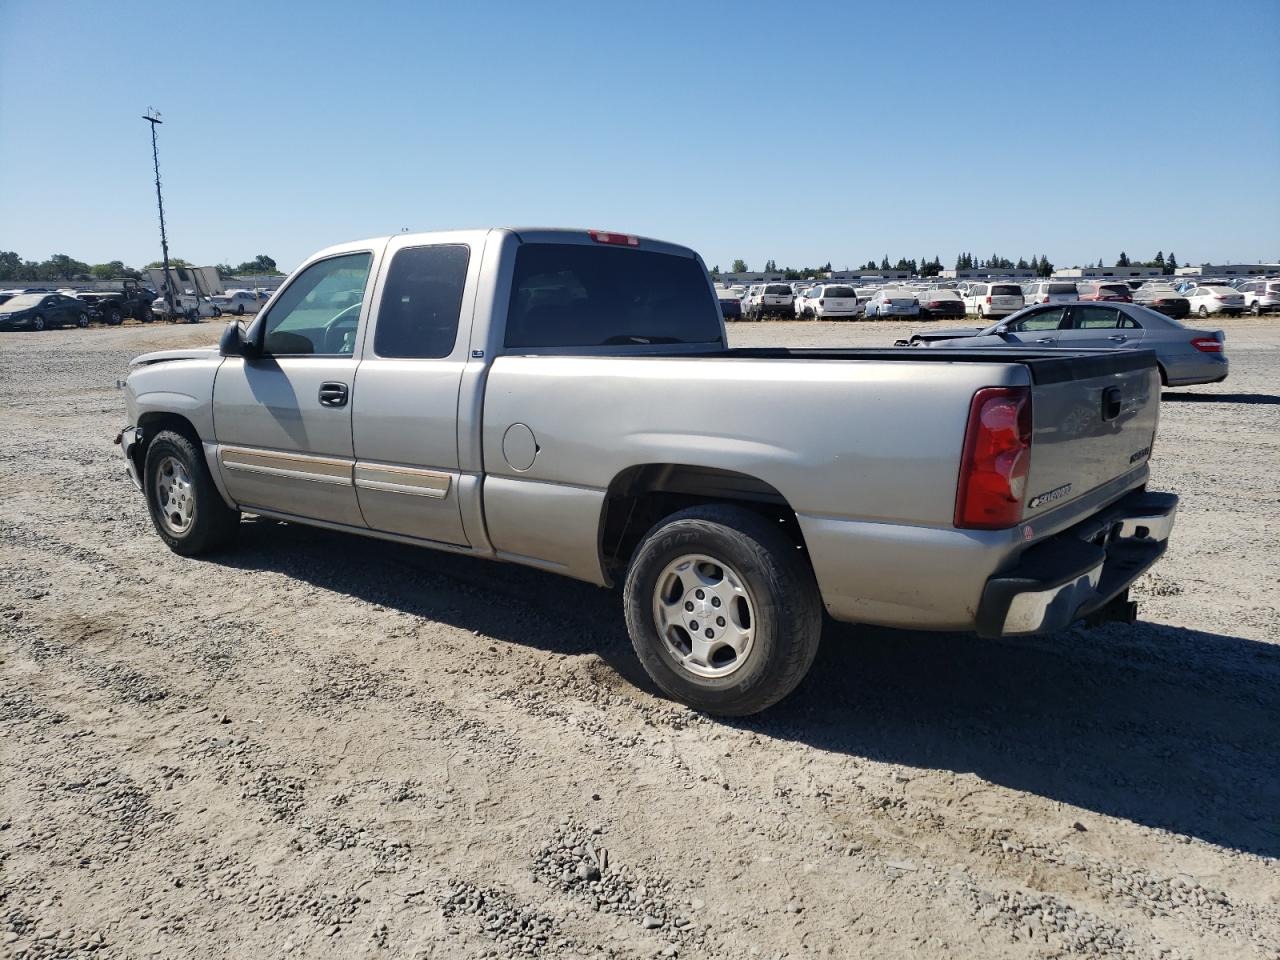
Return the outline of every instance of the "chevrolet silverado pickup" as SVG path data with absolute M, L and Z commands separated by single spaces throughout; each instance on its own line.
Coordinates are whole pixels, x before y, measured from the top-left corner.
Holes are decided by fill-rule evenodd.
M 712 283 L 698 254 L 670 243 L 602 231 L 495 229 L 394 236 L 331 247 L 306 260 L 251 322 L 230 322 L 217 348 L 155 352 L 135 359 L 125 385 L 128 425 L 118 436 L 128 474 L 143 491 L 159 538 L 181 555 L 230 547 L 242 512 L 537 567 L 603 586 L 620 585 L 628 632 L 646 672 L 671 697 L 711 714 L 742 715 L 765 709 L 796 687 L 814 660 L 824 617 L 915 630 L 971 631 L 990 638 L 1056 631 L 1079 619 L 1133 620 L 1127 587 L 1166 549 L 1178 498 L 1145 489 L 1158 416 L 1159 374 L 1150 352 L 979 349 L 730 349 Z

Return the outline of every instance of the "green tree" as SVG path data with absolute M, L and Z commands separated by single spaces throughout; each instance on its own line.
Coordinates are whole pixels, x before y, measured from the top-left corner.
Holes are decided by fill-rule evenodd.
M 1153 261 L 1152 261 L 1147 265 L 1161 268 L 1162 273 L 1165 265 L 1165 259 L 1162 251 L 1158 251 Z
M 1118 267 L 1127 267 L 1132 265 L 1125 251 L 1121 251 L 1120 255 L 1115 264 Z
M 138 279 L 140 276 L 139 272 L 127 266 L 121 260 L 114 260 L 107 263 L 93 265 L 89 271 L 96 280 L 108 280 L 127 277 Z
M 267 255 L 259 254 L 253 260 L 244 262 L 235 267 L 235 274 L 278 274 L 276 261 Z
M 90 276 L 90 268 L 88 264 L 74 259 L 65 254 L 55 254 L 39 265 L 45 279 L 66 280 L 72 280 L 82 276 Z
M 13 251 L 0 251 L 0 281 L 10 281 L 24 279 L 19 275 L 22 268 L 23 262 L 18 254 Z
M 880 270 L 890 270 L 891 268 L 889 260 L 886 253 L 883 257 L 879 267 Z
M 189 268 L 193 267 L 194 265 L 182 258 L 169 257 L 169 266 L 172 268 L 176 267 Z M 153 268 L 158 269 L 164 266 L 163 261 L 154 261 L 147 264 L 147 268 Z
M 720 267 L 717 265 L 710 270 L 710 275 L 714 278 L 718 279 L 720 276 Z
M 749 268 L 744 260 L 739 258 L 734 260 L 732 264 L 731 272 L 736 273 L 743 273 L 748 272 Z
M 1164 275 L 1171 275 L 1175 274 L 1178 267 L 1178 263 L 1175 254 L 1171 251 L 1164 265 Z

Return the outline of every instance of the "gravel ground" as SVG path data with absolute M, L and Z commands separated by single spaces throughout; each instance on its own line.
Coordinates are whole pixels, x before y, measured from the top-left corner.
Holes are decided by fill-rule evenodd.
M 164 326 L 0 335 L 0 559 L 7 573 L 0 595 L 4 804 L 0 814 L 0 955 L 16 957 L 1003 957 L 1280 958 L 1280 330 L 1278 319 L 1226 321 L 1233 373 L 1224 384 L 1166 392 L 1152 485 L 1184 496 L 1170 554 L 1136 586 L 1142 622 L 1012 643 L 829 625 L 814 673 L 791 698 L 761 718 L 720 723 L 658 698 L 633 663 L 615 594 L 535 572 L 261 520 L 246 520 L 238 552 L 198 562 L 164 550 L 110 443 L 124 416 L 114 381 L 143 350 L 212 341 L 218 328 Z M 907 329 L 890 323 L 735 325 L 735 344 L 884 345 Z

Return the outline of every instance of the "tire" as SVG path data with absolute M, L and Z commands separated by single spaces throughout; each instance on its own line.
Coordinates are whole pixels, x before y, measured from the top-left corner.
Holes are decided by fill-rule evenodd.
M 46 330 L 46 321 L 43 315 L 37 314 L 32 319 L 32 330 L 38 332 Z
M 104 319 L 107 325 L 113 326 L 122 324 L 123 320 L 123 316 L 121 312 L 118 308 L 110 308 L 105 315 Z
M 1198 309 L 1197 313 L 1200 318 L 1203 319 L 1207 318 L 1209 315 L 1207 308 L 1202 304 Z
M 139 319 L 141 323 L 148 324 L 153 322 L 155 318 L 153 311 L 148 306 L 142 313 Z
M 170 549 L 183 556 L 197 556 L 223 547 L 234 541 L 239 527 L 239 512 L 228 507 L 215 486 L 202 453 L 189 437 L 173 431 L 160 431 L 147 447 L 143 477 L 147 504 L 157 533 Z
M 80 312 L 77 316 L 76 325 L 82 329 L 87 328 L 90 324 L 90 318 L 88 312 Z
M 1263 312 L 1262 308 L 1259 302 L 1255 301 L 1252 305 L 1250 311 L 1253 316 L 1258 317 L 1262 316 Z
M 984 313 L 983 309 L 980 305 L 977 309 L 977 317 L 981 323 L 984 319 Z
M 705 713 L 724 716 L 743 716 L 760 712 L 788 695 L 806 675 L 817 653 L 822 629 L 822 602 L 813 574 L 800 550 L 769 520 L 746 509 L 725 503 L 688 508 L 664 519 L 648 532 L 633 555 L 624 587 L 624 605 L 628 631 L 641 664 L 659 688 L 674 699 Z M 694 630 L 697 646 L 689 629 L 698 615 L 708 618 Z M 712 643 L 703 640 L 710 630 Z
M 243 303 L 238 304 L 235 312 L 237 316 L 243 316 L 245 313 L 245 309 Z

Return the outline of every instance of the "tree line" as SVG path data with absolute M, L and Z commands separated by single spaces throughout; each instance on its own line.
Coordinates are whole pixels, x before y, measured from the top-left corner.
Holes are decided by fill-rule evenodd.
M 975 257 L 972 253 L 965 252 L 958 255 L 955 261 L 955 270 L 1032 270 L 1035 276 L 1046 278 L 1052 276 L 1055 266 L 1044 254 L 1028 260 L 1022 256 L 1016 261 L 994 253 L 988 258 Z M 861 269 L 873 271 L 905 271 L 922 278 L 937 277 L 944 268 L 939 257 L 914 259 L 900 258 L 893 264 L 886 253 L 878 263 L 872 258 Z M 1178 267 L 1176 256 L 1172 252 L 1166 257 L 1161 250 L 1149 261 L 1133 261 L 1122 251 L 1113 266 L 1120 267 L 1136 266 L 1159 267 L 1164 275 L 1173 275 Z M 787 280 L 802 279 L 832 272 L 831 262 L 821 267 L 779 268 L 774 260 L 770 258 L 762 270 L 767 273 L 782 273 Z M 734 259 L 731 269 L 733 273 L 749 273 L 749 267 L 743 259 Z M 710 272 L 717 278 L 721 272 L 718 265 Z M 1096 265 L 1099 269 L 1106 266 L 1100 257 Z
M 87 281 L 125 278 L 142 279 L 142 272 L 117 260 L 92 265 L 63 254 L 55 254 L 42 261 L 25 260 L 15 251 L 0 251 L 0 282 L 25 281 Z M 275 260 L 263 253 L 253 259 L 235 266 L 218 263 L 217 268 L 222 277 L 250 274 L 279 274 Z M 190 267 L 195 266 L 184 259 L 170 257 L 170 267 Z M 145 268 L 158 268 L 164 265 L 159 261 L 152 261 Z

